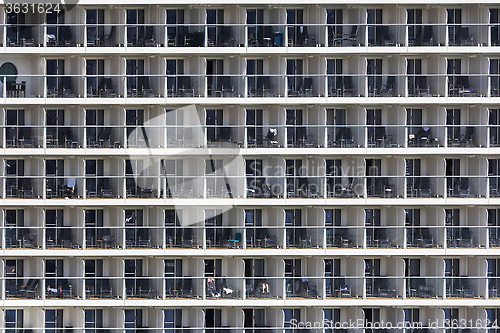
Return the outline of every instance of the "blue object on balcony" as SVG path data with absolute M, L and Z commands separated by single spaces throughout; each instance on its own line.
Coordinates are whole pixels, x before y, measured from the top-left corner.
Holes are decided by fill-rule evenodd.
M 284 35 L 280 32 L 274 32 L 273 37 L 273 46 L 281 46 L 282 44 L 282 35 Z

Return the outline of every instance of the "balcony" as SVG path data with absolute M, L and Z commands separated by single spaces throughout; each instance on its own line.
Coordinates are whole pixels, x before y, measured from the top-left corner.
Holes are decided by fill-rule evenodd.
M 99 277 L 88 278 L 84 278 L 85 292 L 85 298 L 88 299 L 118 298 L 117 294 L 118 286 L 118 279 L 113 279 L 109 278 Z
M 241 76 L 213 75 L 206 75 L 206 81 L 207 97 L 244 97 L 244 82 Z
M 23 248 L 32 249 L 36 249 L 41 248 L 42 242 L 39 242 L 40 235 L 39 233 L 41 229 L 40 227 L 34 226 L 18 227 L 7 224 L 5 234 L 5 247 L 8 249 L 19 249 Z
M 190 277 L 164 277 L 165 287 L 165 298 L 198 298 L 203 296 L 203 278 L 194 279 Z
M 41 279 L 28 277 L 22 278 L 15 278 L 7 277 L 5 280 L 5 298 L 24 299 L 33 299 L 41 297 L 41 288 L 39 288 L 41 283 Z
M 331 247 L 338 248 L 356 248 L 363 247 L 363 242 L 364 232 L 362 228 L 357 228 L 354 226 L 342 226 L 328 227 L 328 225 L 325 229 L 326 243 L 327 248 Z
M 135 300 L 146 299 L 170 299 L 221 300 L 228 299 L 233 300 L 308 299 L 341 298 L 372 299 L 402 298 L 411 299 L 474 299 L 497 298 L 495 291 L 499 279 L 475 276 L 443 277 L 432 273 L 425 277 L 417 276 L 408 277 L 398 276 L 338 276 L 318 277 L 314 276 L 256 277 L 183 277 L 171 276 L 159 277 L 155 276 L 103 277 L 47 277 L 43 278 L 29 277 L 5 277 L 5 299 L 80 299 L 84 298 L 90 300 L 121 299 Z M 45 294 L 41 295 L 42 285 L 46 285 Z M 120 287 L 125 288 L 120 292 Z
M 406 277 L 406 284 L 407 298 L 443 298 L 443 284 L 444 280 L 443 278 L 423 277 Z
M 482 279 L 466 276 L 460 277 L 445 277 L 446 285 L 446 298 L 485 298 L 484 291 L 480 289 L 480 284 L 487 282 Z
M 46 148 L 82 148 L 83 144 L 84 128 L 76 126 L 51 126 L 49 125 L 45 127 L 46 129 Z M 25 147 L 34 146 L 34 140 L 29 138 L 24 140 L 24 142 L 20 142 L 17 139 L 17 143 Z
M 110 176 L 103 176 L 87 175 L 85 178 L 85 190 L 86 198 L 90 199 L 95 198 L 120 198 L 123 186 L 120 186 L 120 181 L 116 177 Z
M 74 47 L 83 45 L 83 34 L 84 30 L 82 25 L 60 25 L 48 24 L 40 27 L 40 31 L 41 29 L 45 34 L 45 42 L 47 47 Z
M 152 76 L 147 75 L 147 76 L 125 76 L 126 84 L 126 96 L 129 98 L 155 98 L 164 97 L 164 89 L 163 89 L 165 81 L 163 77 Z
M 395 227 L 387 226 L 366 226 L 365 236 L 366 246 L 368 248 L 402 248 L 404 245 L 404 229 Z
M 123 36 L 123 32 L 125 28 L 123 25 L 85 25 L 86 32 L 87 36 L 86 47 L 117 47 L 124 44 L 119 42 L 119 36 Z
M 406 240 L 408 248 L 438 248 L 444 246 L 443 239 L 444 241 L 444 228 L 440 227 L 430 226 L 424 227 L 406 227 Z
M 448 197 L 460 198 L 464 198 L 485 197 L 487 192 L 488 181 L 488 177 L 471 177 L 451 176 L 447 176 L 446 179 L 446 189 Z
M 296 75 L 270 74 L 243 74 L 206 75 L 202 74 L 164 75 L 153 74 L 145 75 L 42 75 L 5 76 L 3 79 L 6 83 L 0 91 L 0 97 L 7 98 L 144 98 L 157 99 L 204 97 L 217 98 L 263 98 L 278 97 L 294 99 L 302 98 L 354 98 L 358 97 L 381 98 L 401 98 L 424 97 L 457 98 L 499 97 L 498 77 L 491 74 L 467 74 L 457 75 L 435 74 L 410 74 L 406 75 L 390 74 L 354 74 L 340 75 L 316 73 Z
M 280 291 L 282 290 L 282 282 L 280 279 L 272 278 L 268 278 L 264 277 L 260 278 L 246 278 L 244 282 L 245 284 L 245 299 L 281 299 L 283 298 Z
M 323 298 L 321 290 L 322 290 L 323 279 L 319 279 L 307 277 L 302 277 L 299 276 L 291 278 L 289 277 L 285 278 L 286 296 L 287 299 L 292 299 L 297 298 L 304 299 L 319 299 Z
M 397 176 L 373 176 L 353 177 L 348 175 L 336 176 L 258 176 L 205 175 L 182 176 L 166 175 L 137 176 L 132 175 L 120 176 L 62 176 L 49 175 L 45 176 L 6 176 L 5 195 L 7 199 L 16 198 L 39 199 L 66 199 L 123 198 L 148 199 L 209 198 L 284 199 L 314 199 L 337 198 L 351 199 L 368 198 L 486 198 L 487 193 L 491 197 L 499 197 L 496 189 L 498 176 Z
M 23 24 L 6 24 L 6 47 L 74 47 L 78 46 L 95 47 L 246 47 L 341 47 L 436 47 L 442 46 L 459 47 L 486 47 L 499 45 L 498 24 L 357 24 L 350 23 L 342 24 L 320 24 L 309 23 L 305 24 L 153 24 L 39 24 L 35 26 Z
M 48 249 L 82 249 L 83 239 L 82 234 L 83 228 L 77 228 L 57 226 L 52 222 L 46 222 L 46 226 L 45 231 L 46 231 L 45 246 Z
M 364 277 L 366 298 L 397 298 L 402 297 L 403 279 L 394 277 L 385 277 L 378 276 L 374 277 Z
M 83 198 L 83 192 L 85 187 L 82 177 L 63 177 L 48 175 L 45 179 L 45 193 L 47 199 L 60 199 L 67 198 L 72 199 L 79 198 Z
M 118 244 L 118 235 L 122 239 L 123 228 L 114 227 L 106 226 L 97 226 L 92 223 L 86 223 L 85 228 L 85 244 L 86 248 L 111 249 L 123 248 L 122 242 Z
M 181 227 L 171 223 L 165 223 L 165 243 L 167 248 L 198 248 L 203 247 L 203 231 L 198 227 Z M 207 246 L 208 246 L 208 241 L 206 242 Z
M 5 128 L 6 148 L 41 148 L 43 145 L 43 128 L 42 126 L 31 126 L 17 125 L 15 126 L 8 126 Z
M 158 290 L 161 286 L 159 278 L 152 278 L 145 276 L 147 277 L 126 277 L 124 281 L 125 283 L 125 299 L 157 299 L 159 296 Z
M 33 25 L 17 24 L 10 24 L 6 26 L 6 47 L 36 47 L 40 46 L 41 42 L 39 36 L 41 36 L 42 27 L 39 25 L 31 26 Z
M 45 297 L 47 299 L 64 299 L 69 298 L 74 299 L 78 297 L 75 292 L 77 289 L 75 283 L 72 279 L 68 279 L 60 277 L 55 278 L 57 279 L 50 278 L 46 278 L 45 281 L 46 286 Z M 75 288 L 72 287 L 75 286 Z
M 358 292 L 359 289 L 363 289 L 357 284 L 360 282 L 359 279 L 354 278 L 338 277 L 325 277 L 326 297 L 329 298 L 354 298 L 360 296 L 362 297 L 362 292 Z
M 94 226 L 90 224 L 83 226 L 60 226 L 48 223 L 44 227 L 35 225 L 22 227 L 7 226 L 5 245 L 6 250 L 27 249 L 41 249 L 53 251 L 63 250 L 96 249 L 101 250 L 114 249 L 141 250 L 152 249 L 195 249 L 235 251 L 261 249 L 330 249 L 334 248 L 383 250 L 388 249 L 448 249 L 495 248 L 500 247 L 496 238 L 498 232 L 497 227 L 471 226 L 443 226 L 435 222 L 431 225 L 413 227 L 400 225 L 368 226 L 357 224 L 338 226 L 322 226 L 306 225 L 293 227 L 288 225 L 242 226 L 225 226 L 219 227 L 194 225 L 189 227 L 166 225 L 162 227 L 153 225 L 137 227 L 119 225 L 111 226 Z

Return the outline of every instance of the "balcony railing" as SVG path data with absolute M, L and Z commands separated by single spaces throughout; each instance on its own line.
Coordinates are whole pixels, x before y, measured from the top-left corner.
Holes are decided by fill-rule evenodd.
M 500 126 L 496 125 L 436 125 L 428 124 L 407 126 L 403 125 L 269 125 L 242 126 L 238 125 L 169 125 L 153 124 L 152 120 L 143 125 L 119 125 L 113 124 L 80 126 L 76 125 L 52 125 L 6 126 L 1 136 L 5 137 L 5 145 L 0 139 L 0 147 L 13 148 L 65 148 L 69 149 L 98 148 L 302 148 L 414 148 L 418 147 L 475 148 L 498 147 L 497 136 Z
M 0 98 L 77 98 L 81 99 L 92 98 L 145 98 L 167 100 L 174 98 L 212 97 L 217 98 L 268 98 L 272 97 L 291 98 L 391 98 L 434 97 L 447 98 L 497 97 L 500 93 L 498 74 L 462 74 L 452 75 L 431 73 L 425 74 L 327 74 L 309 73 L 298 75 L 266 74 L 241 74 L 206 75 L 202 74 L 164 75 L 153 74 L 135 75 L 37 75 L 5 76 L 1 78 L 5 83 L 0 91 Z
M 202 175 L 180 176 L 159 174 L 147 176 L 130 175 L 120 176 L 116 175 L 58 176 L 54 175 L 40 176 L 5 176 L 1 186 L 4 190 L 4 198 L 49 199 L 135 198 L 142 199 L 216 198 L 233 199 L 316 199 L 344 198 L 349 200 L 376 198 L 408 199 L 424 197 L 429 198 L 498 198 L 499 176 L 432 176 L 426 175 L 404 176 L 391 175 L 381 176 L 368 176 L 332 175 L 320 176 L 264 175 L 260 176 Z
M 1 228 L 5 235 L 5 243 L 0 245 L 6 250 L 24 249 L 57 251 L 62 250 L 77 251 L 83 249 L 108 250 L 118 249 L 142 251 L 146 249 L 166 250 L 183 249 L 225 250 L 230 251 L 261 249 L 277 250 L 290 249 L 329 249 L 333 248 L 382 250 L 387 249 L 399 250 L 420 248 L 435 249 L 476 248 L 496 248 L 500 246 L 497 239 L 500 232 L 499 227 L 492 227 L 472 225 L 450 226 L 431 220 L 428 225 L 416 227 L 403 225 L 397 221 L 392 225 L 367 226 L 354 223 L 340 226 L 323 226 L 305 225 L 292 227 L 287 225 L 239 226 L 224 225 L 222 226 L 200 225 L 185 226 L 165 225 L 132 226 L 119 224 L 100 226 L 89 225 L 81 226 L 64 226 L 33 224 L 20 227 L 8 226 Z
M 487 47 L 500 45 L 499 24 L 370 24 L 237 24 L 116 24 L 3 24 L 3 32 L 6 47 L 153 47 L 304 47 L 314 48 L 325 47 L 450 47 Z
M 5 299 L 72 299 L 76 301 L 88 299 L 97 300 L 115 299 L 128 300 L 140 299 L 167 300 L 174 298 L 192 299 L 196 301 L 209 300 L 282 299 L 295 299 L 356 298 L 354 299 L 389 298 L 405 299 L 412 298 L 452 299 L 480 298 L 485 299 L 498 297 L 495 293 L 498 278 L 492 278 L 477 276 L 445 277 L 430 273 L 424 277 L 416 276 L 408 277 L 398 276 L 293 276 L 275 277 L 271 276 L 261 277 L 200 277 L 170 276 L 167 272 L 164 276 L 114 276 L 111 273 L 109 277 L 86 276 L 4 277 L 5 287 Z

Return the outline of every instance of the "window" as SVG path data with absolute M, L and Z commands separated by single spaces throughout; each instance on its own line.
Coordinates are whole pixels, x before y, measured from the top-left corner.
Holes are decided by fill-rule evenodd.
M 460 176 L 460 159 L 445 159 L 446 171 L 446 176 Z
M 104 178 L 104 160 L 101 159 L 97 160 L 85 160 L 85 179 L 86 185 L 87 197 L 95 197 L 100 195 L 109 194 L 110 188 L 109 182 L 110 180 L 108 177 Z
M 182 309 L 165 309 L 163 310 L 164 320 L 164 333 L 175 333 L 178 331 L 173 329 L 177 328 L 181 328 L 183 327 L 182 322 Z
M 30 243 L 31 237 L 28 233 L 29 233 L 29 229 L 24 229 L 24 210 L 20 209 L 18 210 L 10 209 L 6 209 L 5 212 L 5 240 L 7 248 L 16 247 L 19 241 L 23 241 L 26 239 L 26 246 L 36 244 Z M 24 247 L 25 244 L 21 243 Z
M 167 87 L 169 94 L 175 96 L 179 89 L 190 89 L 192 88 L 189 77 L 183 77 L 184 73 L 184 59 L 167 59 L 166 62 Z M 171 27 L 166 29 L 172 29 Z
M 166 9 L 167 24 L 169 25 L 184 24 L 184 9 Z
M 46 289 L 49 290 L 49 288 L 57 292 L 61 282 L 61 278 L 64 276 L 63 261 L 62 259 L 45 259 L 45 265 Z
M 344 82 L 342 74 L 343 74 L 343 59 L 327 59 L 327 65 L 328 87 L 328 91 L 330 96 L 341 96 L 342 90 L 344 87 Z M 333 111 L 335 110 L 330 110 Z
M 212 97 L 223 97 L 223 85 L 225 85 L 228 89 L 231 85 L 231 77 L 227 76 L 223 78 L 224 70 L 224 61 L 221 59 L 207 59 L 206 62 L 207 86 L 208 91 L 208 95 Z M 210 32 L 213 28 L 208 27 L 208 29 Z M 226 83 L 222 81 L 226 80 Z
M 145 13 L 144 9 L 127 9 L 126 12 L 127 36 L 127 42 L 128 46 L 142 46 L 141 42 L 141 38 L 145 35 Z
M 407 59 L 407 66 L 406 70 L 408 86 L 408 94 L 410 97 L 419 96 L 421 91 L 427 89 L 427 77 L 422 75 L 422 59 Z
M 223 126 L 223 110 L 219 109 L 217 110 L 206 110 L 206 119 L 207 143 L 214 141 L 226 141 L 230 139 L 230 133 L 227 133 L 228 127 L 227 130 Z
M 224 24 L 224 9 L 206 9 L 206 22 L 209 26 L 207 27 L 208 41 L 208 46 L 222 46 L 222 42 L 224 41 L 221 36 L 222 32 L 222 28 Z
M 136 332 L 135 328 L 143 328 L 142 309 L 126 309 L 124 310 L 125 318 L 125 332 L 128 333 L 134 333 Z
M 448 94 L 451 96 L 459 96 L 460 88 L 464 87 L 463 86 L 461 72 L 461 59 L 447 59 L 447 63 L 448 85 Z
M 304 61 L 301 59 L 286 59 L 287 71 L 286 69 L 287 78 L 288 96 L 299 96 L 303 92 L 304 86 L 304 76 L 303 78 L 304 70 Z
M 494 46 L 498 46 L 500 43 L 500 31 L 499 26 L 500 20 L 500 16 L 499 14 L 500 12 L 498 8 L 490 8 L 489 10 L 490 24 L 492 24 L 491 28 L 490 26 L 491 32 L 491 45 Z
M 105 40 L 104 29 L 105 29 L 104 22 L 105 14 L 104 9 L 86 9 L 85 12 L 86 12 L 87 34 L 87 46 L 100 46 L 99 42 L 100 43 Z
M 207 277 L 222 277 L 222 259 L 204 259 L 204 276 Z
M 304 9 L 286 9 L 286 21 L 288 33 L 288 46 L 303 46 L 305 43 L 305 35 L 303 29 L 300 25 L 304 24 Z
M 184 182 L 183 175 L 184 171 L 182 159 L 173 159 L 171 160 L 161 160 L 161 168 L 162 176 L 166 177 L 167 191 L 167 196 L 170 197 L 174 194 L 179 196 L 182 195 L 183 197 L 187 195 L 192 196 L 192 190 L 189 186 L 189 181 Z
M 96 209 L 94 210 L 85 210 L 85 227 L 86 247 L 93 247 L 97 246 L 97 241 L 103 239 L 104 232 L 103 227 L 103 209 Z
M 126 247 L 129 248 L 140 247 L 142 243 L 140 242 L 147 242 L 149 238 L 149 232 L 148 228 L 143 227 L 143 209 L 126 209 L 125 212 L 125 235 Z
M 343 21 L 343 9 L 326 9 L 327 20 L 328 28 L 328 46 L 342 46 L 341 42 L 338 41 L 338 36 L 342 36 L 344 32 Z M 346 30 L 352 28 L 347 25 Z M 344 33 L 350 33 L 350 29 Z M 340 45 L 336 44 L 340 42 Z
M 9 259 L 5 261 L 5 278 L 6 276 L 5 285 L 5 289 L 6 287 L 5 293 L 6 297 L 19 297 L 18 292 L 24 284 L 24 261 L 21 259 Z
M 3 84 L 4 77 L 5 77 L 6 82 L 15 82 L 18 73 L 17 69 L 14 64 L 13 64 L 9 62 L 4 62 L 0 67 L 0 80 Z
M 381 91 L 382 87 L 382 72 L 383 74 L 382 65 L 382 59 L 367 59 L 367 64 L 368 92 L 369 96 L 373 97 L 376 96 L 380 96 Z
M 101 328 L 103 327 L 102 322 L 103 324 L 103 310 L 101 309 L 86 309 L 84 310 L 85 318 L 85 333 L 95 333 L 99 331 L 95 329 L 97 328 Z
M 327 159 L 329 160 L 325 160 L 326 165 L 327 187 L 327 192 L 329 196 L 343 196 L 342 183 L 342 160 L 338 159 L 331 160 Z
M 148 146 L 148 138 L 147 134 L 144 134 L 145 129 L 144 128 L 145 117 L 144 110 L 126 110 L 126 124 L 127 146 L 130 147 L 144 147 Z
M 325 226 L 331 226 L 340 227 L 341 225 L 341 209 L 326 209 L 324 210 L 325 216 Z
M 95 279 L 103 277 L 103 259 L 87 259 L 84 261 L 85 273 L 85 291 L 88 298 L 92 298 L 102 296 L 101 290 L 103 285 L 103 279 Z M 100 326 L 91 326 L 94 327 L 102 327 Z
M 192 238 L 192 228 L 185 228 L 181 225 L 182 217 L 182 211 L 178 210 L 170 209 L 165 209 L 165 233 L 166 245 L 170 247 L 174 246 L 182 246 L 183 236 L 186 242 L 190 242 Z
M 31 128 L 25 127 L 25 111 L 23 110 L 8 109 L 6 112 L 6 117 L 5 121 L 6 127 L 6 139 L 7 147 L 17 147 L 18 139 L 31 139 Z
M 15 333 L 23 329 L 23 318 L 24 316 L 23 309 L 6 309 L 5 312 L 5 333 Z
M 143 264 L 142 259 L 125 259 L 125 281 L 126 293 L 127 297 L 134 297 L 140 293 L 139 288 L 143 286 L 141 284 L 142 280 L 140 279 L 136 279 L 143 276 L 142 272 L 143 268 Z M 129 327 L 126 322 L 126 328 Z M 127 316 L 126 319 L 127 322 Z
M 412 328 L 414 324 L 416 328 L 417 326 L 415 325 L 419 325 L 420 321 L 419 316 L 419 309 L 417 308 L 405 308 L 407 309 L 403 309 L 404 317 L 404 322 L 410 324 L 406 324 L 409 328 L 405 328 L 404 332 L 406 333 L 414 331 L 411 328 Z
M 262 147 L 263 143 L 264 134 L 263 121 L 263 109 L 246 109 L 246 117 L 247 139 L 247 145 L 250 147 Z
M 71 238 L 70 235 L 71 229 L 67 228 L 64 228 L 64 211 L 61 209 L 49 209 L 45 211 L 46 240 L 46 247 L 61 247 L 64 240 L 68 240 Z
M 489 118 L 488 122 L 490 133 L 490 146 L 495 147 L 499 146 L 500 144 L 500 109 L 489 109 Z
M 143 59 L 126 59 L 127 91 L 127 96 L 133 97 L 137 95 L 139 89 L 141 89 L 140 85 L 144 82 L 145 76 L 144 78 L 145 72 L 145 64 Z
M 285 212 L 285 226 L 300 226 L 302 225 L 301 220 L 301 209 L 286 209 Z
M 460 45 L 461 39 L 461 35 L 460 37 L 461 32 L 462 14 L 461 9 L 447 9 L 448 39 L 450 45 Z
M 246 170 L 246 175 L 249 176 L 259 176 L 259 177 L 263 176 L 262 171 L 262 160 L 258 159 L 247 159 L 245 160 Z
M 283 309 L 283 314 L 285 331 L 286 333 L 299 332 L 300 332 L 300 329 L 290 329 L 290 326 L 291 328 L 293 322 L 298 323 L 300 322 L 300 309 Z
M 253 247 L 255 240 L 262 234 L 264 230 L 262 227 L 262 209 L 245 209 L 245 225 L 247 236 L 247 247 Z
M 65 75 L 65 64 L 64 59 L 47 59 L 46 62 L 47 87 L 47 94 L 50 98 L 58 95 L 59 89 L 63 89 L 61 76 Z
M 264 20 L 264 9 L 246 9 L 246 24 L 250 26 L 247 27 L 248 35 L 248 46 L 264 46 L 264 40 L 267 36 L 264 32 L 264 26 L 263 28 Z
M 382 35 L 379 30 L 383 27 L 379 26 L 383 23 L 382 20 L 383 16 L 382 13 L 382 9 L 367 9 L 366 12 L 367 24 L 369 25 L 368 30 L 368 46 L 380 46 L 384 45 L 382 39 L 379 37 Z
M 166 9 L 167 36 L 168 40 L 168 46 L 183 46 L 185 41 L 181 38 L 177 39 L 178 33 L 179 35 L 183 33 L 182 27 L 177 26 L 184 24 L 184 9 Z
M 204 309 L 205 315 L 205 320 L 204 327 L 207 328 L 218 328 L 222 327 L 222 322 L 221 317 L 222 313 L 221 309 Z M 205 330 L 205 332 L 209 333 L 213 333 L 217 331 L 213 330 Z
M 205 160 L 205 170 L 206 180 L 207 196 L 214 196 L 221 197 L 225 193 L 229 193 L 231 189 L 229 185 L 225 181 L 224 177 L 224 173 L 223 160 Z
M 87 97 L 96 97 L 100 94 L 100 90 L 104 87 L 104 83 L 103 79 L 104 73 L 104 59 L 86 59 L 87 89 Z M 110 89 L 111 87 L 107 87 Z
M 189 127 L 184 127 L 184 114 L 182 110 L 166 110 L 166 125 L 167 147 L 194 147 L 196 137 L 193 131 L 196 129 Z
M 50 333 L 62 333 L 63 331 L 63 309 L 46 309 L 45 312 L 45 332 Z
M 228 229 L 223 230 L 226 231 L 223 236 L 222 222 L 223 224 L 222 215 L 222 210 L 218 209 L 205 209 L 205 219 L 207 246 L 223 246 L 222 242 L 225 240 L 226 242 L 231 237 L 226 233 L 229 232 L 229 234 L 232 230 Z
M 421 46 L 421 38 L 423 31 L 422 22 L 423 24 L 422 17 L 422 9 L 408 9 L 406 10 L 408 29 L 408 41 L 411 46 Z

